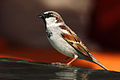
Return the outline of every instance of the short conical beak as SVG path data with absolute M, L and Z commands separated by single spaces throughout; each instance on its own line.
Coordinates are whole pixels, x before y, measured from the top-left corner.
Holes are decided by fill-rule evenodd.
M 45 17 L 46 16 L 42 13 L 40 14 L 36 17 L 44 19 Z

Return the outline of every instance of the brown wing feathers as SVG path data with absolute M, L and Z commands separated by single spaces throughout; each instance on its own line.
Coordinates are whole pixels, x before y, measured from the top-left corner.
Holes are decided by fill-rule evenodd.
M 90 54 L 89 56 L 89 52 L 86 46 L 84 46 L 84 45 L 80 39 L 79 40 L 79 36 L 78 38 L 77 35 L 72 31 L 71 33 L 71 29 L 70 31 L 67 27 L 63 26 L 60 26 L 61 29 L 67 30 L 70 34 L 64 33 L 62 33 L 62 37 L 72 46 L 79 52 L 83 54 L 84 55 L 88 56 L 89 58 Z

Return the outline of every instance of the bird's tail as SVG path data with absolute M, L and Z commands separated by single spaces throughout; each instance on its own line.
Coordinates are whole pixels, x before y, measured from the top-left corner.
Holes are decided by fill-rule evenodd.
M 91 55 L 92 59 L 92 61 L 90 61 L 98 65 L 104 69 L 105 70 L 109 70 L 104 66 L 98 61 L 97 61 L 93 55 Z

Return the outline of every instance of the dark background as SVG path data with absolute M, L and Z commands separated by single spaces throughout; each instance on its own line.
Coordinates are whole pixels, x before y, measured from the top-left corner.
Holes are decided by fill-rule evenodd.
M 0 0 L 0 47 L 3 48 L 3 46 L 7 45 L 8 46 L 25 46 L 37 48 L 46 47 L 52 48 L 51 47 L 46 37 L 45 32 L 44 23 L 36 17 L 39 13 L 41 13 L 45 11 L 52 10 L 59 12 L 65 21 L 67 25 L 71 27 L 79 36 L 82 40 L 89 48 L 90 50 L 101 51 L 119 51 L 120 49 L 119 44 L 120 46 L 120 1 L 118 0 L 70 0 L 59 0 L 61 1 L 53 0 Z

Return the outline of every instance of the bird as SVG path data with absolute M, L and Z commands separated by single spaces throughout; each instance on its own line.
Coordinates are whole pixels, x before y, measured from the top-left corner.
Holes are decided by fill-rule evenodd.
M 45 28 L 47 37 L 52 46 L 59 52 L 73 59 L 69 61 L 66 65 L 70 65 L 71 63 L 77 59 L 81 59 L 89 61 L 94 63 L 98 65 L 104 69 L 105 70 L 109 70 L 99 62 L 96 59 L 89 51 L 87 47 L 85 46 L 81 40 L 73 30 L 71 30 L 71 28 L 65 24 L 64 20 L 63 19 L 60 14 L 54 11 L 48 11 L 41 13 L 36 17 L 41 18 L 42 18 L 45 24 Z

